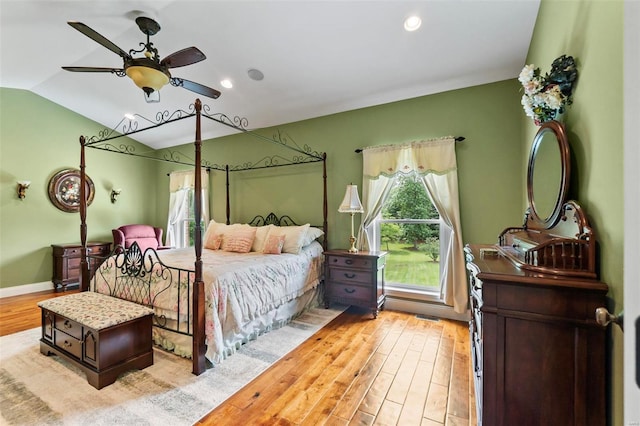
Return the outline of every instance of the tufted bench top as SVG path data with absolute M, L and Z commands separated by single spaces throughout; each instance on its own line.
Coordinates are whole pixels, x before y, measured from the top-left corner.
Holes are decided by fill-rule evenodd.
M 100 330 L 148 315 L 153 314 L 153 310 L 145 306 L 99 293 L 88 291 L 54 298 L 39 302 L 38 306 L 52 312 L 63 316 L 95 330 Z

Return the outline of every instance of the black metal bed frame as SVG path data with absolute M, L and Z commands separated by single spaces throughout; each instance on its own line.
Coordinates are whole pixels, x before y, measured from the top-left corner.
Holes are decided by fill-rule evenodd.
M 271 139 L 247 128 L 249 120 L 237 116 L 232 119 L 221 113 L 210 113 L 210 108 L 196 99 L 195 103 L 189 106 L 189 111 L 177 110 L 172 113 L 167 111 L 159 112 L 154 121 L 136 114 L 136 117 L 150 125 L 139 128 L 139 121 L 124 119 L 113 128 L 100 131 L 98 135 L 89 137 L 80 136 L 81 153 L 80 158 L 80 234 L 83 253 L 81 260 L 81 290 L 89 290 L 90 277 L 87 245 L 87 233 L 86 216 L 87 212 L 85 147 L 160 161 L 193 166 L 197 171 L 203 168 L 226 171 L 226 222 L 230 223 L 229 172 L 323 162 L 323 221 L 322 228 L 324 232 L 323 246 L 326 250 L 328 233 L 327 212 L 326 153 L 320 153 L 311 149 L 307 144 L 302 147 L 277 131 Z M 193 270 L 173 268 L 162 263 L 154 250 L 141 253 L 139 247 L 126 250 L 121 262 L 117 266 L 121 274 L 119 283 L 134 280 L 143 287 L 135 297 L 151 297 L 151 293 L 145 293 L 144 287 L 154 273 L 169 273 L 173 270 L 178 271 L 178 277 L 182 274 L 193 275 L 193 281 L 189 278 L 187 289 L 191 295 L 192 304 L 188 307 L 191 329 L 183 333 L 193 335 L 192 358 L 192 372 L 198 375 L 206 370 L 204 324 L 204 284 L 202 280 L 202 240 L 201 217 L 202 207 L 200 197 L 195 197 L 195 225 L 194 246 L 196 259 Z M 237 166 L 222 166 L 201 160 L 201 121 L 202 117 L 251 135 L 259 139 L 279 145 L 297 153 L 290 159 L 277 155 L 265 157 L 255 162 L 247 162 Z M 183 161 L 181 152 L 165 149 L 160 157 L 136 153 L 135 146 L 126 144 L 114 145 L 111 141 L 192 117 L 196 118 L 196 128 L 194 144 L 195 155 L 192 161 Z M 201 174 L 195 173 L 195 190 L 198 194 L 202 187 Z M 156 320 L 158 326 L 166 325 L 166 319 L 161 318 Z M 144 258 L 149 259 L 150 270 L 145 265 Z M 118 281 L 117 279 L 112 292 L 116 293 Z M 269 220 L 273 220 L 269 214 L 264 220 Z M 154 267 L 160 270 L 154 272 Z

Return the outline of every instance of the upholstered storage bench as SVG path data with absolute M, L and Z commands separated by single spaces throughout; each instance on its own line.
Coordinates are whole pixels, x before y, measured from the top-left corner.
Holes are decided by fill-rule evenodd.
M 98 389 L 113 383 L 121 373 L 133 369 L 143 369 L 153 364 L 152 329 L 153 312 L 150 308 L 102 294 L 87 291 L 46 300 L 38 303 L 42 314 L 42 337 L 40 341 L 40 352 L 46 355 L 55 354 L 69 361 L 84 371 L 90 384 Z

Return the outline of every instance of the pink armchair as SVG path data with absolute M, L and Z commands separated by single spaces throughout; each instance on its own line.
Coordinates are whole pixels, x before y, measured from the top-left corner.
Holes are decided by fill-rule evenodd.
M 162 245 L 162 239 L 163 229 L 161 228 L 140 224 L 133 224 L 129 225 L 125 225 L 112 230 L 114 246 L 118 245 L 129 248 L 135 240 L 143 253 L 147 248 L 151 248 L 158 250 L 169 248 Z

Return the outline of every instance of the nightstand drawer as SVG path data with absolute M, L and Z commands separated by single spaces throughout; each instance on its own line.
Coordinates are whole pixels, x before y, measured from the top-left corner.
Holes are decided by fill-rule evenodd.
M 110 244 L 108 245 L 96 245 L 88 247 L 89 255 L 105 255 L 109 254 L 110 250 Z
M 355 285 L 337 283 L 333 283 L 329 291 L 332 298 L 341 299 L 349 299 L 362 301 L 367 302 L 371 299 L 371 295 L 372 291 L 370 287 Z
M 340 256 L 335 256 L 329 255 L 327 258 L 327 265 L 332 268 L 333 267 L 347 267 L 350 269 L 357 268 L 370 270 L 374 263 L 371 259 L 365 258 L 344 257 Z
M 339 268 L 329 267 L 328 271 L 329 279 L 336 282 L 349 283 L 372 284 L 372 276 L 371 271 L 364 271 L 353 269 L 343 269 Z

